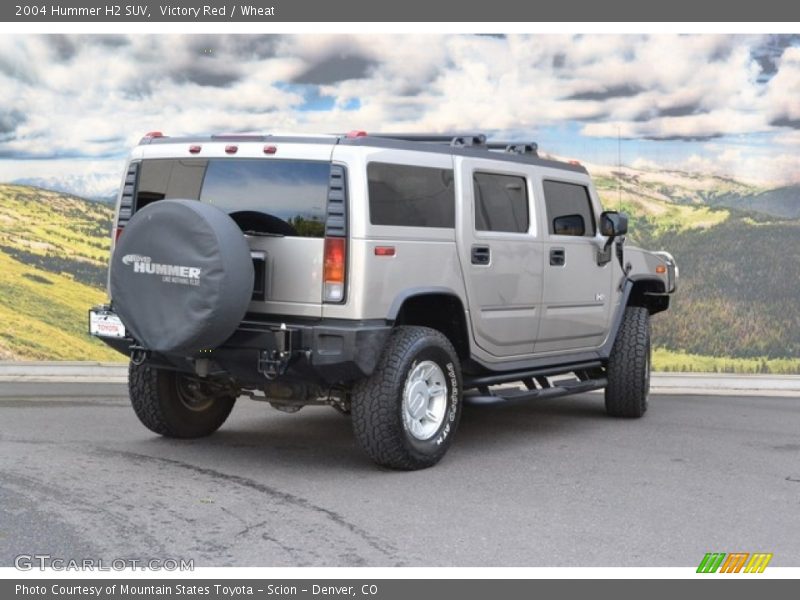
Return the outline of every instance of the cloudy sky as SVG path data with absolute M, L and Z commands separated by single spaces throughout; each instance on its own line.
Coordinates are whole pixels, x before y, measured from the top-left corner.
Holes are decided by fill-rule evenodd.
M 598 164 L 616 164 L 619 136 L 623 163 L 633 167 L 682 169 L 722 174 L 769 186 L 800 182 L 800 36 L 710 35 L 521 35 L 499 36 L 453 35 L 230 35 L 136 35 L 124 36 L 82 35 L 13 35 L 0 37 L 0 181 L 32 181 L 90 196 L 109 196 L 117 186 L 127 150 L 147 131 L 160 130 L 170 135 L 241 131 L 454 131 L 479 130 L 501 137 L 536 141 L 545 152 Z

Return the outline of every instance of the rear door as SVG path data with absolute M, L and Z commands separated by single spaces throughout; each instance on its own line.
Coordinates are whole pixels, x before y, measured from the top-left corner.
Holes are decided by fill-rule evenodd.
M 542 287 L 542 244 L 536 233 L 536 223 L 531 183 L 524 166 L 511 163 L 498 168 L 498 162 L 484 159 L 455 157 L 460 186 L 461 221 L 458 227 L 460 259 L 466 285 L 473 335 L 477 345 L 490 356 L 503 358 L 529 355 L 533 352 L 538 326 Z
M 573 178 L 554 170 L 551 176 L 545 175 L 540 182 L 545 220 L 544 267 L 544 286 L 541 321 L 536 347 L 536 353 L 577 350 L 595 348 L 603 343 L 609 326 L 611 301 L 612 263 L 598 264 L 598 253 L 607 239 L 598 234 L 597 225 L 599 201 L 594 198 L 587 179 Z
M 248 155 L 249 145 L 242 144 L 236 157 L 214 156 L 213 145 L 203 146 L 203 153 L 209 153 L 209 158 L 146 158 L 140 163 L 135 203 L 137 211 L 152 202 L 165 198 L 182 198 L 199 200 L 216 206 L 230 214 L 246 235 L 253 255 L 256 271 L 255 292 L 249 311 L 315 317 L 321 316 L 322 294 L 322 271 L 326 208 L 331 175 L 330 146 L 303 145 L 302 151 L 292 153 L 292 144 L 282 144 L 279 149 L 281 158 Z

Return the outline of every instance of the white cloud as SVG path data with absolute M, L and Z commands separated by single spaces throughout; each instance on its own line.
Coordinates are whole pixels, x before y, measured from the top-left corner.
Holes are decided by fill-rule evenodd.
M 0 38 L 0 84 L 5 92 L 0 112 L 0 157 L 121 157 L 146 131 L 161 130 L 175 135 L 240 130 L 342 131 L 355 128 L 370 130 L 480 130 L 513 132 L 534 137 L 537 131 L 551 125 L 578 121 L 584 137 L 695 139 L 773 131 L 785 150 L 781 169 L 793 169 L 791 147 L 799 143 L 791 122 L 800 118 L 800 48 L 787 48 L 771 81 L 759 81 L 760 68 L 751 51 L 763 41 L 757 36 L 695 35 L 513 35 L 502 38 L 460 35 L 141 36 L 23 36 Z M 286 85 L 315 69 L 324 83 L 317 88 L 318 95 L 332 98 L 332 110 L 303 111 L 307 88 Z M 750 172 L 748 157 L 710 152 L 711 167 Z M 325 66 L 353 71 L 345 78 L 324 70 Z M 356 99 L 361 106 L 345 110 Z
M 124 160 L 47 160 L 43 166 L 42 161 L 18 160 L 0 161 L 0 182 L 21 182 L 56 190 L 69 192 L 86 198 L 109 198 L 115 195 L 122 180 Z
M 693 153 L 684 159 L 655 161 L 644 158 L 638 158 L 629 163 L 632 168 L 647 171 L 658 171 L 671 170 L 704 175 L 712 175 L 732 178 L 743 183 L 769 188 L 785 185 L 800 184 L 800 155 L 793 153 L 777 152 L 768 149 L 753 147 L 726 147 L 713 144 L 709 144 L 704 154 Z
M 791 121 L 795 129 L 800 129 L 800 47 L 791 47 L 786 49 L 781 59 L 778 72 L 769 83 L 766 98 L 768 116 L 772 122 Z

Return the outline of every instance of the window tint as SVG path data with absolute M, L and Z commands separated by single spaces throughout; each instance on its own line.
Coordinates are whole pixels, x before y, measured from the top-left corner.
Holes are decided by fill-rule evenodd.
M 166 198 L 177 199 L 199 199 L 200 190 L 208 161 L 195 159 L 155 159 L 142 161 L 137 187 L 136 210 L 140 209 L 152 202 Z
M 375 225 L 382 225 L 453 228 L 455 224 L 455 196 L 452 170 L 433 168 L 390 164 L 373 162 L 368 164 L 367 171 L 368 175 L 370 222 Z
M 475 172 L 473 176 L 475 223 L 475 230 L 482 231 L 514 232 L 523 233 L 528 231 L 529 220 L 526 182 L 524 177 Z
M 284 235 L 306 237 L 323 237 L 327 196 L 330 174 L 330 165 L 326 163 L 293 161 L 230 160 L 210 160 L 203 185 L 200 200 L 216 206 L 229 213 L 246 230 L 265 231 Z
M 554 181 L 545 180 L 543 183 L 549 233 L 563 235 L 580 235 L 592 237 L 595 235 L 595 223 L 588 189 L 583 185 Z M 568 221 L 574 223 L 582 219 L 584 227 L 582 232 L 580 227 L 567 227 L 563 225 Z M 565 220 L 561 217 L 571 217 Z
M 244 231 L 251 232 L 306 237 L 323 237 L 330 169 L 330 163 L 286 160 L 220 159 L 152 159 L 143 161 L 138 182 L 136 206 L 137 210 L 151 202 L 167 198 L 195 199 L 217 206 L 228 213 Z

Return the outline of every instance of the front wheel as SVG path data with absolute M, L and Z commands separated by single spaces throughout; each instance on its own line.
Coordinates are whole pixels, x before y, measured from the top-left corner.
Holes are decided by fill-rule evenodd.
M 214 432 L 225 422 L 231 411 L 237 396 L 229 390 L 215 386 L 212 382 L 202 380 L 176 372 L 154 368 L 145 364 L 141 365 L 129 364 L 129 395 L 134 410 L 138 418 L 147 428 L 156 433 L 167 437 L 182 438 L 195 438 L 207 436 Z
M 394 330 L 372 375 L 354 386 L 352 398 L 352 413 L 355 435 L 360 445 L 377 464 L 390 468 L 404 470 L 415 470 L 433 466 L 443 457 L 452 442 L 460 418 L 462 401 L 461 371 L 457 355 L 450 341 L 440 332 L 427 327 L 405 326 Z
M 651 352 L 650 339 L 649 312 L 645 307 L 628 306 L 625 310 L 622 322 L 612 349 L 607 368 L 608 384 L 605 391 L 605 402 L 607 413 L 615 417 L 636 418 L 642 417 L 646 410 L 650 384 L 650 356 Z

